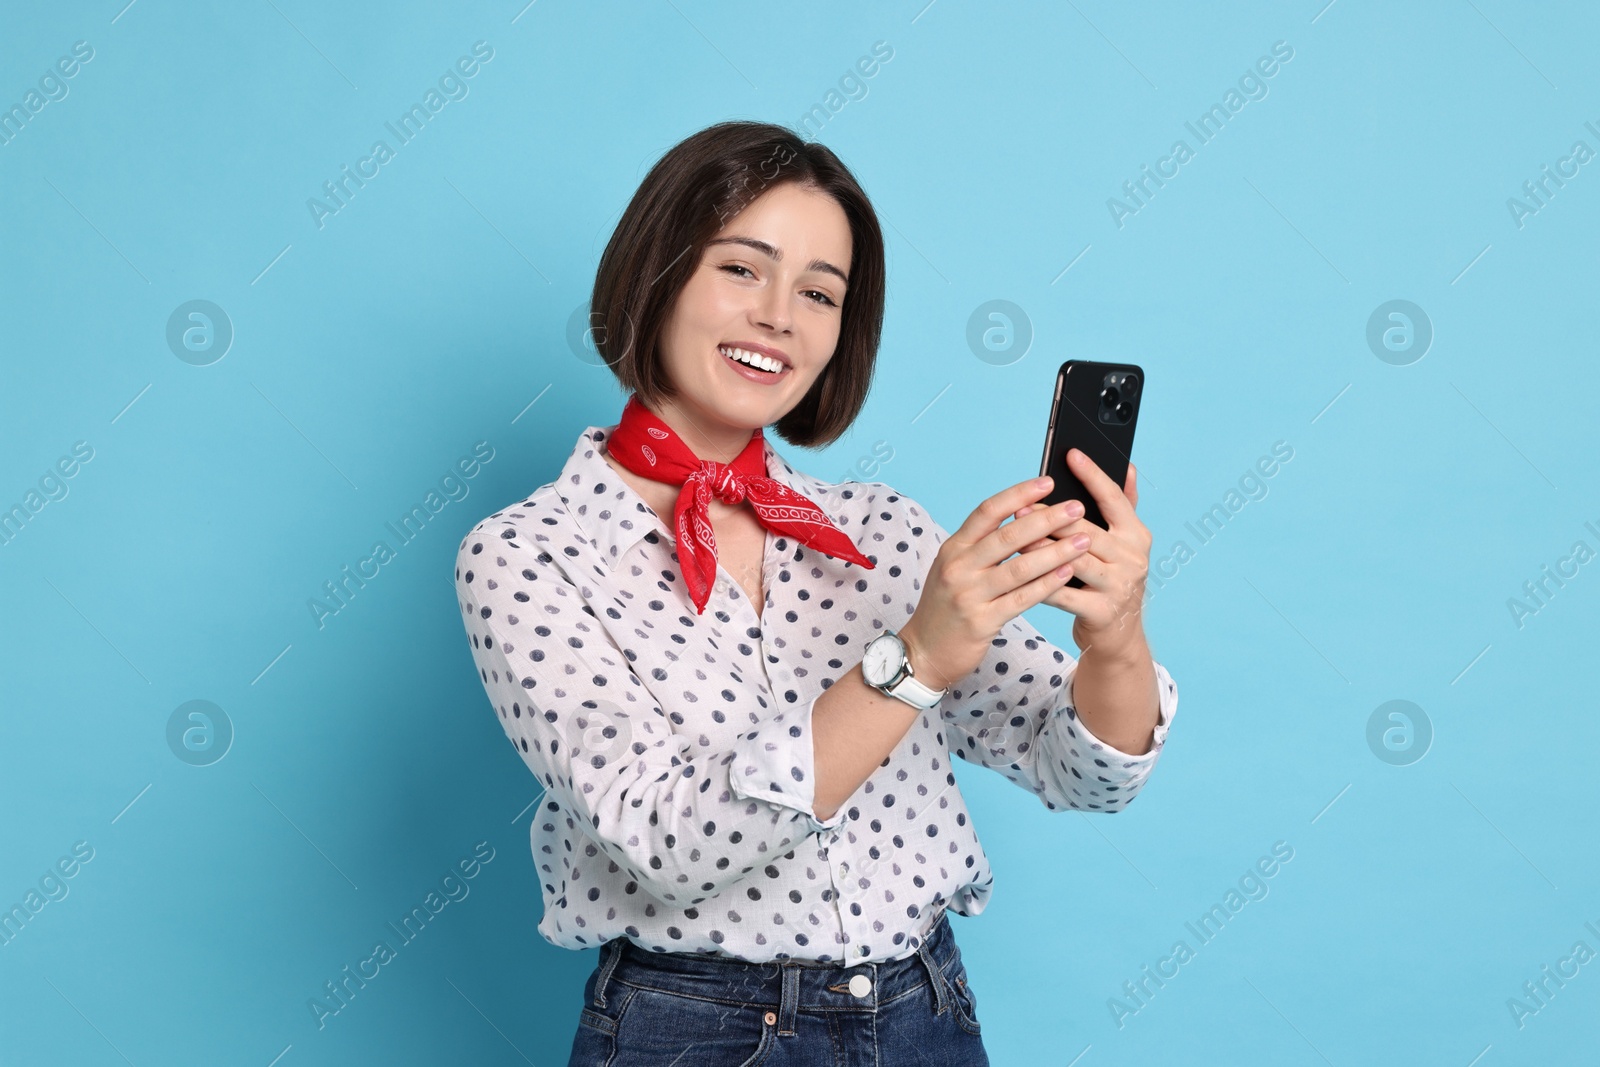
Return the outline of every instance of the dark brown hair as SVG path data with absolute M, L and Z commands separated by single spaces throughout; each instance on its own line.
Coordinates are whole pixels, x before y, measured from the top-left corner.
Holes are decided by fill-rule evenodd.
M 869 391 L 881 332 L 885 289 L 885 264 L 881 228 L 868 198 L 850 171 L 826 146 L 805 141 L 785 126 L 734 120 L 707 127 L 675 145 L 649 171 L 624 212 L 601 257 L 590 302 L 590 325 L 596 348 L 625 390 L 632 390 L 648 406 L 677 394 L 662 365 L 658 344 L 667 314 L 698 265 L 708 240 L 758 196 L 781 183 L 797 183 L 832 197 L 844 211 L 852 234 L 852 259 L 836 351 L 807 395 L 773 425 L 778 435 L 797 447 L 820 448 L 838 439 L 857 418 Z

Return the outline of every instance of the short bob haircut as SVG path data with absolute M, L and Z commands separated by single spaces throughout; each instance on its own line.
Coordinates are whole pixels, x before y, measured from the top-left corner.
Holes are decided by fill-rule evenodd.
M 870 388 L 882 326 L 885 286 L 885 262 L 882 233 L 871 203 L 852 174 L 828 147 L 805 141 L 785 126 L 732 120 L 709 127 L 674 145 L 649 171 L 624 212 L 600 259 L 590 303 L 590 325 L 596 348 L 624 389 L 634 392 L 645 405 L 677 395 L 661 363 L 658 342 L 668 313 L 699 264 L 707 242 L 730 220 L 761 194 L 782 183 L 796 183 L 832 197 L 847 215 L 852 237 L 850 278 L 842 308 L 840 334 L 834 354 L 809 393 L 774 425 L 778 435 L 796 447 L 821 448 L 840 438 L 858 416 Z

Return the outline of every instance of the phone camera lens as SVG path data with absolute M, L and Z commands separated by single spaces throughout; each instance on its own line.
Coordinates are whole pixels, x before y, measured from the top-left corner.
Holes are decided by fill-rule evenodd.
M 1127 375 L 1121 383 L 1122 394 L 1130 399 L 1137 394 L 1139 389 L 1139 382 L 1138 378 L 1132 375 Z
M 1131 418 L 1133 410 L 1131 405 L 1125 402 L 1118 405 L 1116 409 L 1117 414 L 1124 420 Z
M 1116 387 L 1107 387 L 1101 392 L 1102 399 L 1107 405 L 1115 407 L 1119 401 L 1118 393 Z

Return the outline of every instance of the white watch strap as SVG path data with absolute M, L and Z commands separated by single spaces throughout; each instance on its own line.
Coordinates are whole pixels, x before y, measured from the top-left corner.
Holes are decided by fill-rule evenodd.
M 932 690 L 909 674 L 887 691 L 891 695 L 923 710 L 929 710 L 938 705 L 944 694 L 944 690 Z

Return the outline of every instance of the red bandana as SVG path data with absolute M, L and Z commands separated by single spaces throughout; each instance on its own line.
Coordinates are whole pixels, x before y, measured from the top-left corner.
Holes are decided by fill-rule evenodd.
M 697 613 L 703 614 L 717 570 L 715 536 L 708 516 L 712 495 L 732 506 L 748 498 L 763 526 L 828 555 L 874 570 L 875 564 L 864 556 L 815 503 L 766 474 L 763 432 L 756 428 L 744 450 L 729 464 L 700 460 L 672 429 L 646 408 L 634 395 L 627 401 L 620 421 L 607 442 L 608 451 L 626 470 L 657 481 L 682 485 L 674 515 L 680 566 Z

